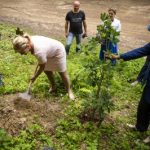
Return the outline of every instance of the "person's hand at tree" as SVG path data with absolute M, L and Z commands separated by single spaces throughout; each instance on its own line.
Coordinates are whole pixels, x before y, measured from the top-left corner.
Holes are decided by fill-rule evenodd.
M 120 59 L 120 55 L 113 54 L 108 52 L 104 52 L 104 55 L 106 59 L 112 59 L 110 60 L 115 59 Z

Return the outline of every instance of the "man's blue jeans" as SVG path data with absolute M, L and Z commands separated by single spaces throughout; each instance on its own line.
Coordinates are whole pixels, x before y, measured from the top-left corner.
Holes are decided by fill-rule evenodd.
M 66 42 L 66 47 L 65 47 L 67 55 L 69 54 L 70 47 L 75 36 L 76 40 L 76 52 L 80 51 L 81 47 L 81 42 L 82 34 L 75 34 L 71 32 L 69 32 Z

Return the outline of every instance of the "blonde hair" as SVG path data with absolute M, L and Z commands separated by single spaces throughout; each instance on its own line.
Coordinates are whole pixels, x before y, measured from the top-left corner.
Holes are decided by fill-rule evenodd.
M 24 36 L 17 36 L 13 41 L 13 46 L 16 52 L 17 51 L 18 52 L 23 50 L 26 49 L 28 44 L 30 40 L 30 36 L 27 34 L 22 35 Z

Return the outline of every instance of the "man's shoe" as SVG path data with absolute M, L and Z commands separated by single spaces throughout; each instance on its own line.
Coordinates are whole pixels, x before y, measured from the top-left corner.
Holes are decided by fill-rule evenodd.
M 138 81 L 137 80 L 133 82 L 132 81 L 131 86 L 134 86 L 138 84 Z
M 138 131 L 137 130 L 136 126 L 131 124 L 127 124 L 127 126 L 130 130 L 134 131 Z
M 150 136 L 147 137 L 147 138 L 142 141 L 146 144 L 149 143 L 150 143 Z
M 50 93 L 56 93 L 57 92 L 57 88 L 54 88 L 50 87 L 49 92 Z

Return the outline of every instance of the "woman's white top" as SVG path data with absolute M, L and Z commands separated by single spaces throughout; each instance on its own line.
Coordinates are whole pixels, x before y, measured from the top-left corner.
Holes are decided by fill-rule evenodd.
M 34 54 L 33 54 L 37 59 L 39 64 L 46 64 L 45 69 L 45 71 L 55 71 L 62 72 L 66 71 L 66 52 L 63 44 L 60 42 L 54 39 L 49 38 L 42 36 L 31 36 L 31 41 L 33 44 L 34 50 Z
M 121 30 L 121 25 L 120 20 L 119 20 L 115 18 L 114 17 L 113 23 L 112 21 L 111 25 L 116 31 L 120 32 Z

